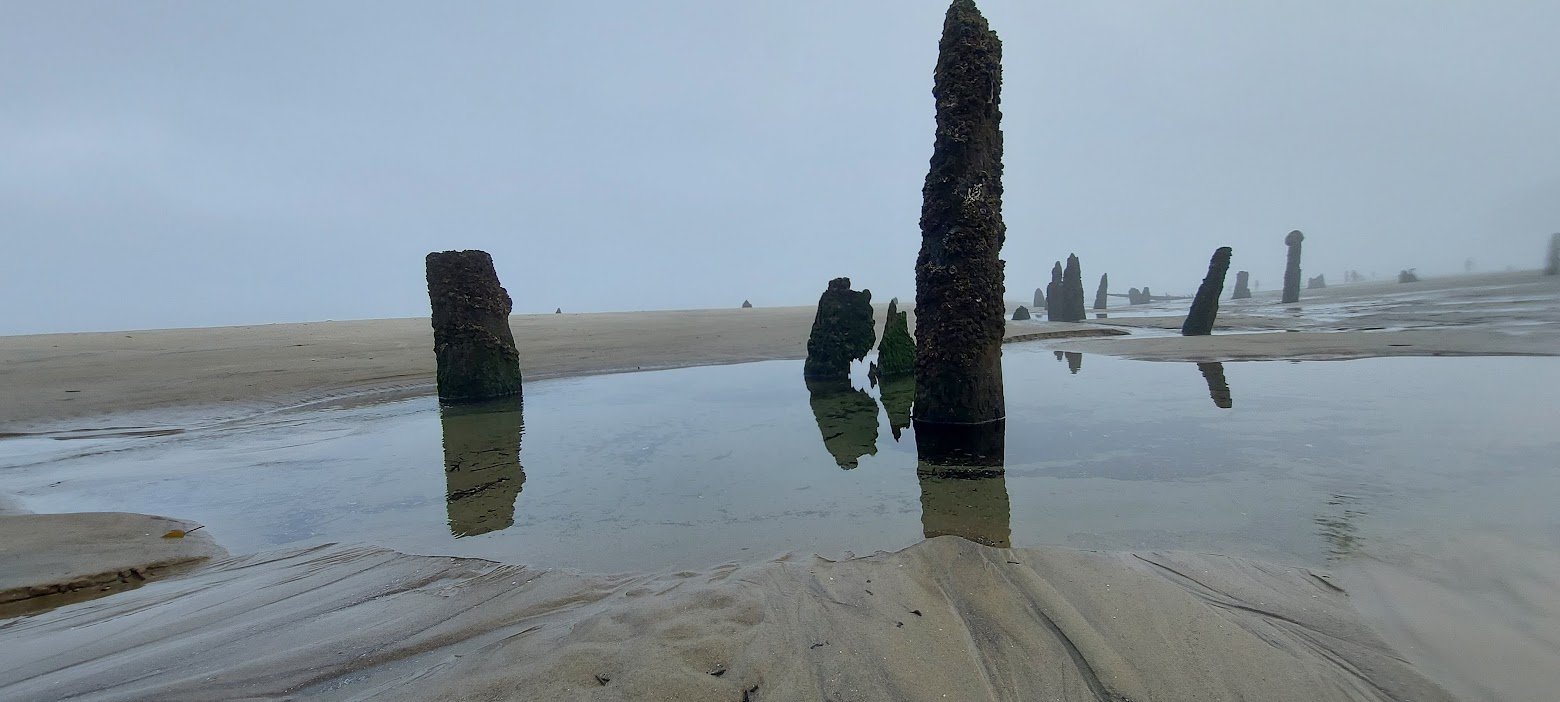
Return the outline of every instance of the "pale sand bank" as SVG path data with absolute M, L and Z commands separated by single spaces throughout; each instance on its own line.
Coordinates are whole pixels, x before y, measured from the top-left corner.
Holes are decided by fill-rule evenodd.
M 0 616 L 12 616 L 15 608 L 63 604 L 72 598 L 95 597 L 137 586 L 150 579 L 166 575 L 180 567 L 227 554 L 213 542 L 191 522 L 164 517 L 123 513 L 73 513 L 69 514 L 21 514 L 0 516 L 0 564 Z M 190 532 L 181 538 L 163 538 L 173 531 Z M 23 603 L 38 597 L 43 601 Z
M 327 400 L 358 392 L 429 392 L 434 372 L 431 329 L 427 317 L 212 328 L 0 337 L 0 433 L 99 428 L 92 418 L 178 407 L 200 407 L 206 417 Z M 510 319 L 527 380 L 583 374 L 803 358 L 815 311 L 813 307 L 514 316 Z M 1110 333 L 1089 325 L 1058 325 L 1047 330 L 1048 337 Z M 135 425 L 159 425 L 156 416 L 128 418 Z M 887 305 L 879 305 L 876 317 L 880 336 Z M 1009 333 L 1033 333 L 1034 327 L 1014 326 Z
M 1233 558 L 1177 553 L 1124 554 L 1053 549 L 997 549 L 941 536 L 896 553 L 837 562 L 811 558 L 656 575 L 590 576 L 464 559 L 408 556 L 370 547 L 330 546 L 235 558 L 190 575 L 0 626 L 0 697 L 10 700 L 382 699 L 387 700 L 1109 700 L 1422 701 L 1453 699 L 1393 654 L 1357 617 L 1343 592 L 1317 573 Z

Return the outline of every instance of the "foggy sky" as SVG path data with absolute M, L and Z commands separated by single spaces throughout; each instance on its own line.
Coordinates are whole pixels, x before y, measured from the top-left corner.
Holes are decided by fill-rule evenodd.
M 0 334 L 427 315 L 422 257 L 433 249 L 488 249 L 520 313 L 814 303 L 830 277 L 846 275 L 881 301 L 912 298 L 921 190 L 933 139 L 932 73 L 944 0 L 408 3 L 404 2 L 2 2 L 0 17 Z M 980 5 L 1004 43 L 1005 220 L 1008 298 L 1025 299 L 1071 251 L 1081 256 L 1087 289 L 1106 271 L 1115 286 L 1192 293 L 1217 245 L 1234 246 L 1234 267 L 1277 289 L 1289 229 L 1305 231 L 1305 274 L 1453 272 L 1471 255 L 1483 270 L 1539 266 L 1549 233 L 1560 229 L 1560 98 L 1552 88 L 1560 65 L 1560 3 L 1376 1 L 1079 3 L 983 0 Z

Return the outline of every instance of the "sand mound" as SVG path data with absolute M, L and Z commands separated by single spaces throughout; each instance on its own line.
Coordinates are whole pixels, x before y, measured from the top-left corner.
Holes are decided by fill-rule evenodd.
M 837 562 L 813 558 L 656 575 L 592 576 L 453 558 L 410 556 L 371 547 L 329 546 L 229 559 L 186 576 L 0 626 L 0 698 L 15 700 L 389 699 L 394 700 L 1231 700 L 1450 700 L 1362 626 L 1342 591 L 1311 571 L 1225 557 L 1172 553 L 1128 554 L 1049 549 L 997 549 L 943 536 L 895 553 Z
M 227 554 L 199 530 L 178 538 L 163 538 L 165 534 L 197 528 L 190 522 L 163 517 L 128 513 L 74 513 L 70 514 L 9 514 L 0 517 L 0 564 L 0 616 L 98 596 L 137 586 L 187 565 Z

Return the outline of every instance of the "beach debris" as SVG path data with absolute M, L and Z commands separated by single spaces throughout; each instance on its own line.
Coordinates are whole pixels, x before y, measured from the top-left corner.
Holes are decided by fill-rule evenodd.
M 426 258 L 426 275 L 432 311 L 437 390 L 441 403 L 472 402 L 521 394 L 522 381 L 519 358 L 508 321 L 513 302 L 499 281 L 490 254 L 479 250 L 432 252 Z
M 848 470 L 856 468 L 861 457 L 875 454 L 879 427 L 877 402 L 865 391 L 851 386 L 848 380 L 819 381 L 808 379 L 809 402 L 827 450 L 841 469 Z
M 1222 363 L 1218 362 L 1205 362 L 1197 364 L 1208 386 L 1210 396 L 1217 407 L 1227 409 L 1232 407 L 1232 396 L 1226 380 Z
M 1106 310 L 1108 307 L 1108 274 L 1102 274 L 1095 296 L 1092 308 L 1094 310 Z
M 873 313 L 870 290 L 852 291 L 849 277 L 832 279 L 819 301 L 815 318 L 807 344 L 807 355 L 804 367 L 804 377 L 811 380 L 836 381 L 848 381 L 850 362 L 864 358 L 871 349 L 875 340 Z
M 935 136 L 933 152 L 922 192 L 921 245 L 916 264 L 916 394 L 914 405 L 919 451 L 925 457 L 940 453 L 936 442 L 922 441 L 920 423 L 965 426 L 1001 423 L 1005 416 L 1001 361 L 1005 325 L 1004 262 L 999 258 L 1006 232 L 1002 214 L 1003 136 L 1000 127 L 1001 43 L 972 0 L 953 0 L 946 12 L 934 74 Z
M 183 538 L 188 534 L 204 527 L 204 525 L 199 525 L 188 530 L 181 530 L 177 529 L 171 530 L 162 535 L 161 538 L 168 539 L 179 539 Z
M 1249 283 L 1249 272 L 1245 271 L 1238 271 L 1236 281 L 1231 299 L 1247 299 L 1251 297 L 1251 291 Z
M 1292 230 L 1285 238 L 1284 242 L 1287 247 L 1287 253 L 1283 292 L 1281 302 L 1285 304 L 1299 302 L 1301 274 L 1300 260 L 1301 256 L 1301 246 L 1304 239 L 1303 233 L 1298 230 Z
M 1325 274 L 1307 279 L 1307 289 L 1325 289 L 1326 287 Z
M 1023 306 L 1018 306 L 1014 312 L 1012 318 L 1013 321 L 1029 320 L 1031 317 L 1029 310 Z
M 1043 288 L 1036 288 L 1033 297 L 1032 306 L 1036 311 L 1045 308 L 1046 303 L 1046 296 Z
M 744 300 L 741 305 L 741 309 L 750 309 L 753 307 L 752 303 L 748 300 Z
M 1419 281 L 1416 271 L 1418 270 L 1412 268 L 1410 269 L 1402 270 L 1398 275 L 1398 283 L 1413 283 Z
M 1560 275 L 1560 233 L 1556 233 L 1551 236 L 1545 272 L 1546 275 Z
M 1048 321 L 1060 321 L 1061 310 L 1063 306 L 1063 299 L 1062 284 L 1064 272 L 1061 261 L 1056 261 L 1053 266 L 1051 277 L 1046 289 L 1046 316 Z
M 612 679 L 608 676 L 599 674 L 595 674 L 594 677 L 598 684 L 602 686 L 606 686 Z
M 1219 247 L 1211 258 L 1208 271 L 1195 297 L 1188 315 L 1182 326 L 1182 334 L 1186 336 L 1209 335 L 1213 329 L 1218 309 L 1219 300 L 1230 263 L 1232 252 L 1231 247 Z
M 727 671 L 726 667 L 717 665 L 714 669 L 708 671 L 708 675 L 712 676 L 717 677 L 723 676 Z
M 879 343 L 877 366 L 879 379 L 885 381 L 911 377 L 914 373 L 916 350 L 914 339 L 909 331 L 907 313 L 898 309 L 897 298 L 892 298 L 889 305 L 883 336 Z

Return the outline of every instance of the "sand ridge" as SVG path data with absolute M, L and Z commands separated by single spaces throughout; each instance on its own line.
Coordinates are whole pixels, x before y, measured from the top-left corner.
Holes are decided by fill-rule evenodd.
M 13 700 L 381 699 L 386 700 L 1066 700 L 1452 700 L 1390 651 L 1356 618 L 1344 592 L 1316 572 L 1231 558 L 1181 553 L 1124 554 L 1053 549 L 995 549 L 954 537 L 937 537 L 896 553 L 834 562 L 811 558 L 649 575 L 585 575 L 454 558 L 410 556 L 372 547 L 324 546 L 230 559 L 191 575 L 0 627 L 0 647 L 10 652 L 0 675 L 0 697 Z

